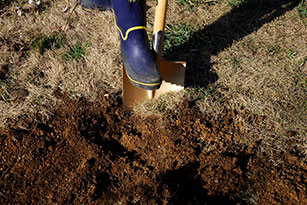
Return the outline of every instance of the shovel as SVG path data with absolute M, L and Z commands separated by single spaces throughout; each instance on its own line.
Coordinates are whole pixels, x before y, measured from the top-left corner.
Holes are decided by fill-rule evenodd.
M 179 91 L 184 89 L 185 72 L 186 68 L 186 62 L 172 62 L 165 60 L 161 58 L 161 54 L 163 46 L 164 34 L 166 13 L 167 9 L 167 4 L 168 0 L 158 0 L 155 12 L 153 43 L 152 47 L 156 57 L 157 67 L 158 65 L 162 78 L 162 83 L 159 89 L 155 90 L 145 90 L 138 88 L 131 84 L 123 66 L 123 101 L 125 108 L 129 111 L 133 110 L 133 106 L 146 100 L 150 100 L 166 93 L 173 91 Z

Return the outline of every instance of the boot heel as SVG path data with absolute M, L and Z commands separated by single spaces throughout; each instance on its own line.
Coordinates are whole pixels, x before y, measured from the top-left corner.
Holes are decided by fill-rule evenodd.
M 97 10 L 104 11 L 111 10 L 112 8 L 111 4 L 112 5 L 110 0 L 103 0 L 99 1 L 99 4 L 95 4 L 97 3 L 90 1 L 92 0 L 79 0 L 77 4 L 81 6 L 83 10 L 88 11 Z

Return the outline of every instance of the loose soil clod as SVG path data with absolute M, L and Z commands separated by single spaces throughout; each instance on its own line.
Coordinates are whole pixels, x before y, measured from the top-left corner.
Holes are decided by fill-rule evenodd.
M 215 204 L 219 203 L 236 204 L 254 203 L 267 204 L 287 203 L 292 204 L 306 204 L 307 165 L 294 154 L 277 153 L 281 160 L 278 165 L 258 150 L 262 139 L 246 144 L 240 144 L 240 140 L 246 136 L 241 124 L 236 120 L 237 111 L 230 111 L 223 114 L 223 118 L 219 119 L 198 114 L 196 106 L 191 105 L 187 102 L 182 103 L 176 110 L 167 112 L 162 118 L 150 117 L 144 120 L 125 112 L 121 100 L 120 93 L 103 94 L 103 98 L 92 104 L 83 98 L 71 99 L 58 92 L 56 96 L 64 102 L 58 107 L 53 119 L 48 124 L 26 121 L 29 127 L 25 128 L 12 126 L 0 134 L 0 204 L 15 203 L 69 203 L 126 204 L 130 203 L 151 204 Z M 262 117 L 249 115 L 248 120 L 255 123 Z

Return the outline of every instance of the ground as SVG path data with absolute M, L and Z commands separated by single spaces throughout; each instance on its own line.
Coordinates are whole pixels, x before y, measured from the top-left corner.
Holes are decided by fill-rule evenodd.
M 163 204 L 307 204 L 307 190 L 306 95 L 306 14 L 306 5 L 301 1 L 274 0 L 257 2 L 253 0 L 193 1 L 177 0 L 169 1 L 169 14 L 164 53 L 165 58 L 188 61 L 185 91 L 170 94 L 136 106 L 132 112 L 125 110 L 122 100 L 119 46 L 116 28 L 108 25 L 114 23 L 113 12 L 84 11 L 79 7 L 70 15 L 74 5 L 59 1 L 44 0 L 39 7 L 29 7 L 26 1 L 18 0 L 0 1 L 0 96 L 0 204 L 7 204 Z M 155 1 L 148 1 L 148 11 L 149 33 L 151 29 Z
M 242 145 L 239 141 L 247 135 L 242 128 L 242 124 L 236 121 L 236 115 L 245 115 L 241 111 L 231 110 L 225 113 L 218 120 L 211 116 L 201 115 L 195 106 L 188 102 L 184 102 L 177 108 L 177 112 L 169 112 L 162 119 L 151 117 L 144 119 L 137 118 L 132 116 L 124 110 L 119 93 L 105 93 L 103 98 L 95 103 L 89 103 L 83 98 L 72 100 L 58 93 L 58 97 L 63 98 L 63 104 L 59 106 L 55 114 L 55 118 L 48 124 L 38 124 L 30 121 L 24 129 L 11 127 L 9 131 L 1 136 L 1 203 L 89 203 L 126 204 L 130 203 L 151 204 L 169 203 L 174 204 L 215 204 L 222 203 L 239 204 L 256 201 L 261 204 L 276 204 L 286 202 L 290 204 L 306 204 L 307 163 L 299 162 L 296 153 L 276 153 L 276 157 L 280 157 L 281 163 L 275 164 L 263 153 L 258 150 L 261 145 L 261 139 L 249 145 Z M 261 116 L 247 115 L 248 123 L 255 124 L 262 120 Z M 162 121 L 163 125 L 155 126 Z

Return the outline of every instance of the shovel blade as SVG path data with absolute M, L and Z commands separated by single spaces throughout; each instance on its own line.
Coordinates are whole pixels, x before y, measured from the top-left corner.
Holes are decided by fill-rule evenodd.
M 159 89 L 153 91 L 149 90 L 145 90 L 138 88 L 131 84 L 123 66 L 123 102 L 126 109 L 131 111 L 133 108 L 133 106 L 144 101 L 159 97 L 159 96 L 169 92 L 179 91 L 184 89 L 185 74 L 186 66 L 186 62 L 170 62 L 166 60 L 161 60 L 159 66 L 162 78 L 162 83 Z

